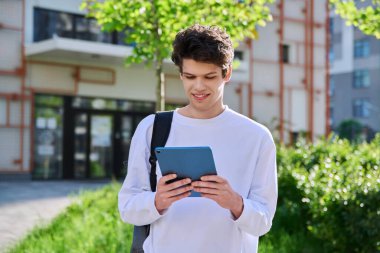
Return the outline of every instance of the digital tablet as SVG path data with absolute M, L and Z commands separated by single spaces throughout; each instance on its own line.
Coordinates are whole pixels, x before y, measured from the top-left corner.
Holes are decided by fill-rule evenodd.
M 217 175 L 216 169 L 211 148 L 206 146 L 204 147 L 156 147 L 155 152 L 161 171 L 162 175 L 167 175 L 172 173 L 177 174 L 177 178 L 174 180 L 181 180 L 179 179 L 189 178 L 193 181 L 199 181 L 202 176 L 209 175 Z M 191 197 L 197 197 L 201 195 L 194 191 L 191 193 Z

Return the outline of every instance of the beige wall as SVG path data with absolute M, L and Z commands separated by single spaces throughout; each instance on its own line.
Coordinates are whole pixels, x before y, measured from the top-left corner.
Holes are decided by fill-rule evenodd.
M 104 58 L 92 61 L 84 60 L 72 53 L 69 58 L 39 57 L 34 56 L 27 59 L 64 63 L 74 65 L 97 66 L 109 68 L 115 71 L 116 77 L 114 84 L 79 83 L 77 95 L 84 96 L 155 101 L 155 96 L 156 79 L 153 70 L 140 65 L 125 68 L 122 63 L 122 59 L 110 62 Z M 270 63 L 264 63 L 255 61 L 253 65 L 254 89 L 253 106 L 255 119 L 269 127 L 274 126 L 273 119 L 279 117 L 279 96 L 265 96 L 263 92 L 269 91 L 279 94 L 279 80 L 278 49 L 279 39 L 278 35 L 279 23 L 277 18 L 265 27 L 259 29 L 259 38 L 253 42 L 253 55 L 256 60 L 266 60 Z M 301 43 L 304 39 L 304 24 L 294 22 L 285 22 L 284 29 L 284 42 L 290 45 L 290 60 L 293 65 L 285 66 L 285 87 L 284 102 L 285 128 L 294 131 L 300 131 L 307 130 L 308 110 L 308 96 L 303 88 L 304 68 L 300 65 L 304 63 L 304 47 Z M 314 64 L 317 68 L 314 73 L 314 81 L 315 89 L 321 92 L 315 94 L 314 107 L 314 127 L 316 135 L 323 135 L 325 130 L 325 64 L 325 30 L 323 26 L 314 30 L 315 43 L 320 44 L 314 48 Z M 28 64 L 26 83 L 28 87 L 55 89 L 70 92 L 74 92 L 74 69 L 70 67 L 62 67 L 33 64 Z M 244 50 L 244 61 L 239 68 L 235 69 L 230 83 L 225 87 L 225 102 L 233 109 L 248 115 L 249 50 L 243 43 L 238 50 Z M 7 29 L 0 29 L 0 69 L 13 70 L 21 66 L 21 32 Z M 20 167 L 13 162 L 20 157 L 20 128 L 0 128 L 0 155 L 0 168 L 7 168 L 16 169 Z M 33 7 L 39 7 L 76 13 L 83 13 L 79 8 L 80 0 L 61 1 L 58 5 L 56 1 L 46 0 L 28 0 L 26 4 L 25 29 L 25 43 L 30 44 L 33 40 Z M 16 27 L 22 27 L 21 0 L 1 0 L 0 5 L 0 23 Z M 170 64 L 166 64 L 167 72 L 171 76 L 166 79 L 167 87 L 167 101 L 173 103 L 187 103 L 180 80 L 173 75 L 177 75 L 177 70 Z M 0 76 L 0 92 L 7 93 L 21 92 L 21 78 L 13 76 Z M 285 16 L 302 19 L 304 15 L 302 11 L 303 5 L 302 1 L 285 1 Z M 11 114 L 10 123 L 18 126 L 21 122 L 21 103 L 16 100 L 11 102 L 10 110 Z M 323 24 L 325 21 L 325 1 L 315 1 L 315 20 Z M 24 169 L 29 167 L 30 132 L 26 129 L 24 133 Z M 0 99 L 0 124 L 5 124 L 6 104 L 5 99 Z M 25 123 L 29 126 L 31 112 L 29 102 L 25 102 Z M 86 73 L 94 78 L 103 78 L 101 73 Z M 242 84 L 241 101 L 235 90 Z M 274 14 L 278 15 L 276 4 L 272 8 Z M 241 102 L 244 107 L 239 108 Z M 296 87 L 291 90 L 287 87 Z
M 141 65 L 135 66 L 131 66 L 127 68 L 120 64 L 110 65 L 105 63 L 101 64 L 95 64 L 87 62 L 81 62 L 66 60 L 57 61 L 57 59 L 41 58 L 32 57 L 31 60 L 35 60 L 54 63 L 64 63 L 72 66 L 65 67 L 52 65 L 28 64 L 27 81 L 27 86 L 36 88 L 57 89 L 67 91 L 74 91 L 74 66 L 82 66 L 105 67 L 115 71 L 115 84 L 103 84 L 83 82 L 79 82 L 78 91 L 78 95 L 82 96 L 99 97 L 139 100 L 156 101 L 156 77 L 154 71 Z M 186 102 L 186 98 L 183 91 L 182 84 L 177 74 L 170 74 L 166 79 L 166 90 L 168 102 Z M 96 80 L 96 70 L 93 70 L 92 78 Z
M 30 151 L 30 136 L 29 129 L 20 130 L 21 118 L 21 100 L 14 98 L 7 101 L 6 96 L 0 96 L 0 125 L 2 126 L 0 129 L 0 169 L 11 170 L 19 170 L 20 165 L 15 162 L 20 159 L 21 154 L 20 145 L 21 131 L 23 131 L 23 154 L 24 162 L 22 166 L 25 172 L 29 168 Z M 0 3 L 0 23 L 7 27 L 11 27 L 16 29 L 7 29 L 9 28 L 0 29 L 0 70 L 11 72 L 21 68 L 22 28 L 22 0 L 2 0 Z M 21 94 L 21 77 L 13 75 L 0 75 L 0 93 L 11 94 Z M 24 101 L 24 123 L 27 127 L 30 122 L 30 108 L 29 101 Z M 7 110 L 9 110 L 9 122 L 7 122 Z

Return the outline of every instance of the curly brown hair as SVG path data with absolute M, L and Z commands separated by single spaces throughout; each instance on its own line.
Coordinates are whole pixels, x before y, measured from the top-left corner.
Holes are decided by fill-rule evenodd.
M 183 59 L 190 59 L 201 62 L 214 64 L 222 68 L 222 76 L 225 77 L 228 69 L 231 65 L 234 57 L 234 51 L 230 37 L 224 30 L 216 26 L 205 26 L 196 24 L 186 29 L 181 31 L 177 34 L 173 43 L 173 50 L 171 58 L 175 65 L 179 67 L 180 74 L 182 71 Z

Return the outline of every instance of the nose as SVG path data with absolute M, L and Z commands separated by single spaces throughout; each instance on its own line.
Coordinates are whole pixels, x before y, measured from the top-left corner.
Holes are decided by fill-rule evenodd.
M 193 85 L 194 90 L 199 91 L 201 91 L 205 89 L 205 88 L 202 78 L 199 78 L 199 77 L 195 79 L 194 86 Z

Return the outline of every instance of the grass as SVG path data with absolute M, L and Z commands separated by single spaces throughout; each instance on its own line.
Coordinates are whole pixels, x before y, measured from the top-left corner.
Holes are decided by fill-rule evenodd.
M 77 201 L 70 206 L 47 226 L 43 227 L 38 227 L 29 233 L 26 238 L 9 251 L 9 253 L 59 253 L 108 252 L 106 253 L 121 252 L 129 252 L 132 238 L 132 226 L 124 223 L 120 220 L 117 208 L 117 193 L 120 188 L 120 183 L 113 183 L 99 190 L 91 192 L 84 192 Z M 307 250 L 310 240 L 303 234 L 290 235 L 282 230 L 273 230 L 261 239 L 260 238 L 259 253 L 288 253 L 301 252 L 305 253 L 318 251 Z
M 77 201 L 70 206 L 50 223 L 45 227 L 38 227 L 28 234 L 26 238 L 8 252 L 13 253 L 44 253 L 63 252 L 61 253 L 74 252 L 82 253 L 85 252 L 129 252 L 132 235 L 132 226 L 121 222 L 117 208 L 117 193 L 120 187 L 119 183 L 113 183 L 101 189 L 93 192 L 84 192 Z

